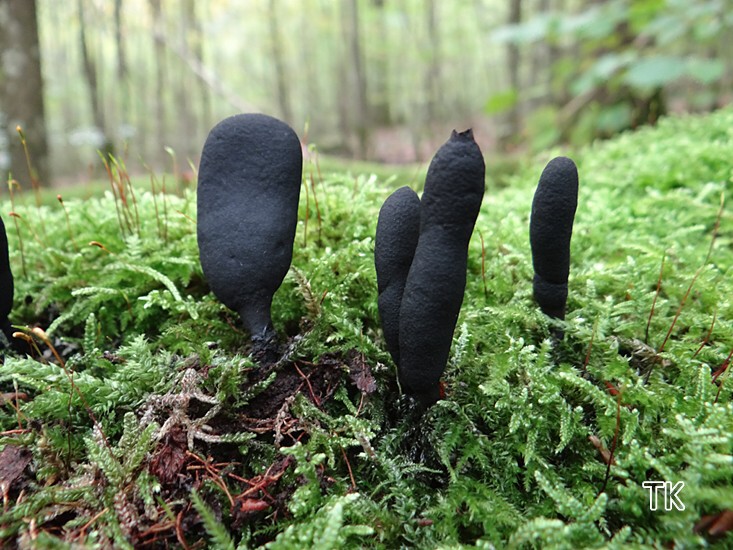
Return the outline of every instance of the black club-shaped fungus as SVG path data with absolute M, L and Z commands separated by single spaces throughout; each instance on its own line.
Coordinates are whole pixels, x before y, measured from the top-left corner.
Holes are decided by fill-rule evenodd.
M 398 189 L 387 198 L 380 210 L 377 225 L 375 243 L 375 262 L 378 290 L 378 305 L 381 322 L 387 347 L 396 365 L 399 365 L 399 320 L 401 303 L 406 281 L 418 241 L 420 222 L 420 201 L 416 193 L 410 188 L 406 186 Z
M 12 342 L 12 330 L 9 318 L 13 303 L 14 291 L 14 287 L 13 276 L 10 267 L 9 259 L 8 242 L 3 219 L 0 216 L 0 329 L 4 334 L 8 342 Z M 0 350 L 4 347 L 0 338 Z
M 461 133 L 453 132 L 452 136 L 437 152 L 430 164 L 420 207 L 420 235 L 405 286 L 399 316 L 400 379 L 403 390 L 428 407 L 440 398 L 439 382 L 446 365 L 465 289 L 468 245 L 479 211 L 484 193 L 485 171 L 484 159 L 470 129 Z
M 299 138 L 287 124 L 270 116 L 259 114 L 241 114 L 224 119 L 211 130 L 203 148 L 199 172 L 197 214 L 197 230 L 200 258 L 204 274 L 213 292 L 222 303 L 239 313 L 245 328 L 250 332 L 256 351 L 270 345 L 276 337 L 271 318 L 271 305 L 274 294 L 281 284 L 291 264 L 296 225 L 302 170 L 302 152 Z
M 557 157 L 550 161 L 542 172 L 532 205 L 530 225 L 530 240 L 534 270 L 533 290 L 535 300 L 546 315 L 564 320 L 568 291 L 568 281 L 570 266 L 570 245 L 578 194 L 578 175 L 576 166 L 572 160 L 566 157 Z

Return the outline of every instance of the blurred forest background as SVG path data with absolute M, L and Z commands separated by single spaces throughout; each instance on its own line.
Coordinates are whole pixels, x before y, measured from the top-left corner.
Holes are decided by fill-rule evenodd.
M 644 124 L 652 124 L 665 113 L 712 110 L 733 100 L 733 0 L 54 0 L 0 0 L 0 108 L 3 132 L 0 138 L 0 168 L 24 184 L 30 179 L 17 126 L 21 126 L 40 183 L 99 175 L 101 151 L 124 159 L 130 171 L 144 171 L 144 166 L 185 171 L 196 161 L 208 129 L 221 118 L 242 111 L 263 111 L 287 120 L 306 143 L 316 143 L 320 152 L 379 162 L 404 163 L 428 160 L 452 128 L 474 127 L 479 143 L 487 154 L 515 155 L 560 143 L 580 144 Z

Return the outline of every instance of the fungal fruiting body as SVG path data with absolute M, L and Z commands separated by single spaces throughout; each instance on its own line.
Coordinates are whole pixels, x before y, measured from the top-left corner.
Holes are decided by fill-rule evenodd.
M 480 209 L 485 187 L 485 170 L 484 159 L 470 129 L 461 133 L 453 132 L 451 138 L 438 150 L 429 167 L 420 207 L 420 229 L 418 241 L 406 281 L 400 309 L 399 324 L 399 375 L 403 390 L 428 407 L 440 398 L 439 381 L 447 363 L 453 335 L 465 291 L 468 248 L 470 238 Z
M 204 145 L 200 164 L 197 197 L 197 235 L 202 269 L 212 291 L 223 304 L 238 312 L 256 347 L 269 345 L 276 337 L 271 318 L 271 305 L 274 294 L 281 284 L 291 264 L 302 172 L 302 151 L 299 139 L 290 126 L 279 120 L 263 114 L 241 114 L 224 119 L 211 130 Z
M 556 157 L 550 161 L 542 172 L 532 205 L 530 224 L 530 240 L 534 270 L 533 289 L 534 297 L 541 310 L 547 315 L 559 319 L 564 319 L 568 292 L 568 281 L 570 266 L 570 244 L 578 194 L 578 175 L 576 166 L 572 160 L 566 157 Z
M 391 355 L 395 364 L 399 366 L 399 320 L 401 303 L 408 274 L 418 241 L 420 222 L 420 201 L 416 193 L 410 188 L 406 186 L 398 189 L 387 198 L 380 210 L 377 225 L 375 241 L 375 262 L 378 291 L 378 307 L 387 348 Z
M 3 219 L 0 216 L 0 328 L 8 342 L 12 342 L 12 329 L 8 318 L 13 305 L 14 289 L 14 283 L 9 261 L 8 242 Z M 2 338 L 0 338 L 0 350 L 4 347 Z

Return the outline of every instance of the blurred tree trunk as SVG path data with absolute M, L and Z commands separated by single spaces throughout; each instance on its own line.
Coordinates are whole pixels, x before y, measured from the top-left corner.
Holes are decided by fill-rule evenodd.
M 715 90 L 715 98 L 713 108 L 721 108 L 729 103 L 733 100 L 733 28 L 730 26 L 721 31 L 717 46 L 717 52 L 713 55 L 723 61 L 724 65 L 724 70 L 723 74 L 719 80 Z M 723 20 L 724 13 L 724 9 L 722 6 L 719 20 Z
M 288 90 L 289 91 L 279 28 L 279 9 L 277 0 L 269 0 L 268 9 L 268 19 L 272 58 L 275 74 L 277 96 L 280 113 L 282 118 L 286 121 L 292 124 L 293 119 Z
M 83 72 L 88 89 L 91 103 L 93 123 L 102 136 L 102 141 L 99 145 L 99 149 L 104 153 L 105 157 L 109 154 L 114 154 L 113 143 L 108 134 L 105 119 L 104 107 L 100 99 L 96 60 L 90 52 L 88 45 L 86 33 L 86 26 L 84 6 L 84 0 L 77 0 L 77 5 L 79 21 L 79 43 L 82 56 Z
M 548 45 L 548 59 L 546 77 L 546 82 L 549 92 L 550 100 L 554 106 L 559 106 L 567 102 L 560 96 L 569 93 L 569 87 L 558 83 L 554 67 L 563 55 L 563 50 L 557 39 L 552 39 Z M 554 5 L 554 10 L 558 13 L 562 13 L 566 10 L 564 0 L 555 0 Z
M 114 17 L 115 39 L 117 54 L 117 76 L 122 80 L 126 80 L 128 73 L 128 67 L 123 37 L 122 13 L 123 7 L 123 0 L 115 0 L 114 7 Z
M 162 0 L 149 0 L 151 10 L 153 19 L 153 27 L 156 77 L 155 100 L 155 111 L 156 131 L 157 139 L 156 150 L 159 151 L 166 145 L 165 141 L 166 137 L 166 111 L 165 96 L 166 80 L 165 37 L 164 24 L 162 10 Z
M 353 83 L 354 110 L 356 115 L 355 129 L 358 141 L 358 153 L 360 158 L 366 158 L 368 154 L 369 142 L 369 112 L 367 98 L 367 81 L 363 61 L 363 55 L 359 22 L 359 0 L 349 0 L 347 8 L 347 28 L 350 62 L 352 67 Z
M 351 123 L 351 84 L 348 55 L 342 51 L 338 58 L 338 66 L 337 71 L 339 87 L 341 88 L 341 92 L 337 94 L 338 126 L 341 144 L 344 148 L 346 153 L 354 155 L 354 147 L 352 146 Z M 346 16 L 346 10 L 342 9 L 340 14 L 341 18 L 341 23 L 340 25 L 343 36 L 343 40 L 347 41 L 348 33 L 347 29 L 348 23 Z
M 302 0 L 299 4 L 301 8 L 299 19 L 300 44 L 298 48 L 299 58 L 299 64 L 306 78 L 304 103 L 305 107 L 305 118 L 308 123 L 309 130 L 316 134 L 328 125 L 328 117 L 318 116 L 320 101 L 318 87 L 319 79 L 318 44 L 312 31 L 313 21 L 322 16 L 315 11 L 320 9 L 319 3 L 313 4 L 306 0 Z M 320 40 L 321 35 L 316 34 Z
M 185 164 L 185 160 L 194 153 L 193 138 L 196 134 L 196 120 L 193 110 L 193 91 L 196 80 L 182 61 L 176 64 L 177 80 L 174 91 L 175 101 L 178 116 L 173 130 L 176 137 L 174 148 L 177 156 L 176 162 Z M 179 33 L 177 37 L 178 47 L 181 51 L 190 52 L 190 37 L 192 2 L 188 0 L 183 0 L 181 4 Z M 181 170 L 182 166 L 177 166 L 173 168 L 176 175 Z
M 389 126 L 393 122 L 390 110 L 389 75 L 389 61 L 390 57 L 389 44 L 389 38 L 387 30 L 387 15 L 385 10 L 386 0 L 374 0 L 374 5 L 378 12 L 376 17 L 377 25 L 376 33 L 377 43 L 375 47 L 377 53 L 374 60 L 373 92 L 371 106 L 372 117 L 377 125 Z
M 442 103 L 443 97 L 441 77 L 441 58 L 440 35 L 438 25 L 438 19 L 436 11 L 436 4 L 435 0 L 427 0 L 426 5 L 426 23 L 428 36 L 430 56 L 425 77 L 425 83 L 424 88 L 427 94 L 426 107 L 427 123 L 428 127 L 438 119 L 440 115 L 440 106 Z
M 505 146 L 518 139 L 521 129 L 522 122 L 521 119 L 521 85 L 520 66 L 521 58 L 519 45 L 514 43 L 509 43 L 507 50 L 507 63 L 510 85 L 515 94 L 515 101 L 508 114 L 508 130 L 507 135 L 503 136 L 504 146 Z M 522 20 L 522 0 L 511 0 L 509 14 L 508 23 L 512 25 L 518 25 Z
M 204 37 L 201 22 L 197 13 L 195 0 L 185 0 L 185 7 L 190 28 L 189 29 L 188 38 L 189 48 L 195 61 L 204 67 Z M 211 98 L 209 86 L 201 79 L 197 78 L 198 93 L 200 102 L 199 125 L 200 132 L 208 132 L 211 118 Z M 199 1 L 198 6 L 203 5 Z
M 125 46 L 125 41 L 123 37 L 123 22 L 122 18 L 123 6 L 123 0 L 114 0 L 114 28 L 115 42 L 117 61 L 117 78 L 122 91 L 121 96 L 121 104 L 120 109 L 121 115 L 120 120 L 126 122 L 131 119 L 131 110 L 130 101 L 131 91 L 129 85 L 129 71 Z
M 43 100 L 43 85 L 38 32 L 36 0 L 0 0 L 0 85 L 0 102 L 3 118 L 2 130 L 7 140 L 11 172 L 14 178 L 23 183 L 35 181 L 42 184 L 49 183 L 48 151 Z M 26 158 L 16 129 L 17 125 L 23 129 L 32 164 L 33 173 L 28 173 Z M 7 178 L 7 174 L 3 174 L 3 183 Z
M 529 74 L 529 81 L 526 85 L 528 89 L 534 90 L 525 106 L 527 112 L 531 112 L 540 106 L 551 104 L 551 86 L 547 86 L 547 74 L 552 72 L 550 69 L 550 51 L 552 47 L 549 40 L 531 50 L 531 66 Z M 540 16 L 550 10 L 550 0 L 538 0 L 536 3 L 536 11 L 531 15 L 535 17 Z

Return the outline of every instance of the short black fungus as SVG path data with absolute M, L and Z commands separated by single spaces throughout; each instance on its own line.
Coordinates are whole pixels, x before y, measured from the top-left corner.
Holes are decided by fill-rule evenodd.
M 419 238 L 404 290 L 399 316 L 400 379 L 403 390 L 428 407 L 440 398 L 439 382 L 446 365 L 465 289 L 468 245 L 481 205 L 485 184 L 485 168 L 483 156 L 473 137 L 471 129 L 461 133 L 454 132 L 449 140 L 438 150 L 429 167 L 420 208 L 420 231 Z
M 199 172 L 197 207 L 197 233 L 200 258 L 204 274 L 213 292 L 222 303 L 239 313 L 245 328 L 249 331 L 256 351 L 272 346 L 276 336 L 271 319 L 271 305 L 274 294 L 281 284 L 291 264 L 297 217 L 302 170 L 302 153 L 300 141 L 295 132 L 284 122 L 264 114 L 241 114 L 224 119 L 211 130 L 203 148 Z
M 570 266 L 570 244 L 578 194 L 578 175 L 576 166 L 572 160 L 566 157 L 557 157 L 550 161 L 542 172 L 532 205 L 530 225 L 530 240 L 534 270 L 533 290 L 535 299 L 543 312 L 553 318 L 564 319 L 568 292 L 568 281 Z
M 8 241 L 3 220 L 0 216 L 0 329 L 9 343 L 13 341 L 12 336 L 13 331 L 9 319 L 9 315 L 12 309 L 14 293 L 14 283 L 9 261 Z M 0 350 L 4 347 L 2 338 L 0 338 Z
M 420 216 L 420 201 L 416 193 L 410 188 L 406 186 L 398 189 L 387 198 L 380 210 L 377 225 L 375 243 L 375 264 L 377 277 L 379 313 L 387 347 L 396 365 L 399 365 L 399 319 L 401 302 L 409 270 L 413 259 L 419 236 Z

